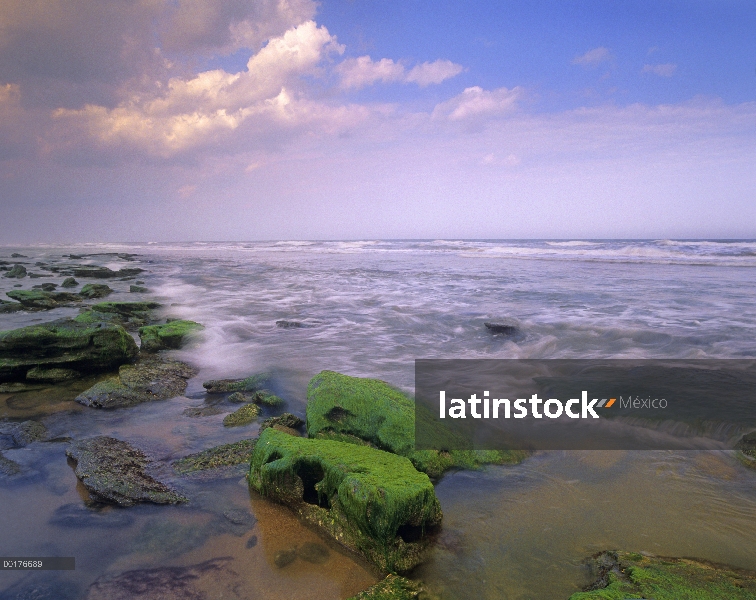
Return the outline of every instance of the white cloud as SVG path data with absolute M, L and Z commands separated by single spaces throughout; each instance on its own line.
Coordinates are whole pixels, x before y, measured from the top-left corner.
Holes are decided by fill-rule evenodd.
M 488 91 L 478 86 L 466 88 L 461 94 L 435 106 L 432 117 L 437 118 L 444 118 L 455 121 L 485 118 L 513 112 L 517 107 L 517 101 L 522 95 L 522 88 L 516 87 L 512 89 L 504 88 Z
M 664 64 L 654 64 L 656 65 L 645 64 L 642 70 L 642 73 L 652 73 L 659 76 L 668 77 L 672 77 L 676 71 L 678 65 L 671 63 L 666 63 Z
M 593 66 L 609 60 L 611 58 L 611 54 L 608 48 L 604 47 L 598 47 L 586 52 L 585 54 L 577 56 L 572 60 L 572 64 L 577 64 L 585 66 Z
M 342 89 L 358 89 L 375 83 L 379 81 L 386 83 L 392 82 L 415 83 L 422 87 L 434 84 L 438 84 L 460 73 L 463 67 L 448 60 L 439 59 L 433 62 L 426 62 L 417 65 L 407 71 L 402 63 L 386 58 L 374 62 L 369 55 L 347 59 L 336 67 L 336 71 L 340 76 Z

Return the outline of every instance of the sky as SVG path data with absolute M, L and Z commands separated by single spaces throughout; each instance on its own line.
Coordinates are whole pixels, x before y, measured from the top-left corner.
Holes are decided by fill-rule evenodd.
M 233 241 L 286 239 L 587 238 L 756 238 L 756 3 L 749 0 L 527 2 L 510 0 L 457 2 L 437 0 L 1 0 L 0 21 L 0 244 L 124 241 Z

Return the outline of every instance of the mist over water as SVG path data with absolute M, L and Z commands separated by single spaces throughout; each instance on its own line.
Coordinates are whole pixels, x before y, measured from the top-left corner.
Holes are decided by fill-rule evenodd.
M 257 425 L 231 432 L 220 426 L 221 416 L 190 420 L 182 411 L 203 401 L 202 380 L 272 371 L 274 391 L 288 402 L 287 409 L 303 416 L 308 380 L 323 369 L 380 378 L 413 394 L 415 358 L 754 358 L 756 349 L 756 241 L 738 241 L 456 241 L 438 240 L 149 244 L 106 244 L 63 247 L 0 248 L 3 261 L 14 251 L 29 256 L 20 262 L 49 261 L 70 253 L 129 252 L 139 255 L 127 266 L 140 266 L 151 294 L 128 294 L 128 282 L 108 282 L 116 291 L 108 300 L 156 299 L 164 305 L 164 315 L 196 320 L 206 327 L 194 344 L 174 355 L 200 368 L 184 397 L 107 413 L 78 406 L 52 412 L 43 421 L 56 435 L 78 437 L 106 434 L 130 441 L 164 464 L 185 454 L 257 433 Z M 572 452 L 541 452 L 517 466 L 447 474 L 436 487 L 444 512 L 444 531 L 428 561 L 416 572 L 445 598 L 566 598 L 587 582 L 582 559 L 601 549 L 619 549 L 704 558 L 756 570 L 756 472 L 741 465 L 731 452 Z M 76 530 L 66 539 L 47 521 L 62 504 L 79 502 L 75 479 L 59 444 L 38 445 L 12 452 L 39 475 L 0 487 L 0 505 L 14 507 L 16 517 L 3 516 L 3 552 L 38 554 L 46 547 L 75 553 L 82 568 L 70 576 L 83 589 L 98 575 L 148 564 L 191 564 L 223 551 L 244 561 L 259 560 L 222 536 L 208 534 L 185 553 L 155 542 L 146 552 L 145 529 L 157 518 L 179 527 L 205 522 L 232 504 L 251 506 L 246 486 L 237 479 L 220 484 L 170 481 L 199 494 L 192 507 L 138 507 L 129 510 L 135 521 L 112 535 L 120 542 L 105 543 L 100 532 Z M 283 597 L 294 589 L 305 590 L 317 577 L 327 582 L 320 598 L 344 598 L 375 577 L 344 555 L 330 570 L 308 573 L 293 584 L 293 576 L 269 566 L 271 551 L 279 545 L 269 523 L 263 545 L 268 558 L 252 569 L 268 585 L 256 588 L 259 599 Z M 77 314 L 66 307 L 43 313 L 0 314 L 0 330 Z M 253 499 L 252 510 L 284 524 L 290 538 L 316 536 L 261 499 Z M 519 328 L 518 336 L 493 336 L 484 322 L 506 322 Z M 116 268 L 125 263 L 94 256 L 87 261 Z M 20 281 L 0 278 L 2 295 Z M 48 279 L 20 280 L 24 289 Z M 300 323 L 301 327 L 277 327 L 280 320 Z

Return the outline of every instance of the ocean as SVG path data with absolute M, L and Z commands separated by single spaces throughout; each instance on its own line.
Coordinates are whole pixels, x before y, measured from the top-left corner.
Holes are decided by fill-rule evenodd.
M 370 240 L 346 241 L 91 244 L 0 248 L 0 260 L 25 263 L 34 272 L 34 263 L 72 262 L 68 254 L 87 255 L 76 263 L 139 268 L 148 293 L 129 293 L 130 281 L 107 281 L 115 291 L 107 300 L 157 300 L 163 315 L 200 321 L 206 328 L 195 343 L 171 354 L 199 368 L 183 397 L 112 411 L 88 409 L 48 391 L 25 398 L 0 393 L 1 419 L 40 418 L 54 438 L 112 435 L 140 447 L 156 461 L 158 474 L 192 499 L 187 506 L 140 506 L 116 512 L 126 516 L 115 524 L 76 524 L 59 516 L 82 505 L 82 493 L 60 443 L 36 443 L 4 454 L 25 467 L 25 474 L 0 479 L 0 555 L 5 556 L 75 556 L 77 569 L 70 572 L 0 572 L 0 598 L 11 598 L 25 586 L 56 586 L 71 598 L 86 597 L 93 582 L 134 569 L 190 565 L 229 556 L 246 598 L 345 599 L 378 579 L 367 565 L 333 545 L 324 565 L 299 561 L 283 569 L 274 565 L 275 552 L 309 540 L 328 544 L 283 509 L 249 493 L 241 471 L 221 479 L 180 478 L 169 467 L 173 460 L 214 445 L 256 435 L 258 424 L 231 430 L 221 426 L 222 414 L 193 419 L 182 411 L 204 404 L 203 380 L 272 373 L 272 390 L 286 401 L 288 411 L 304 416 L 307 382 L 322 369 L 380 379 L 413 394 L 415 360 L 431 358 L 756 358 L 756 241 L 674 240 Z M 756 471 L 743 466 L 730 451 L 553 451 L 536 453 L 521 464 L 447 473 L 435 486 L 444 512 L 443 530 L 427 561 L 412 573 L 442 598 L 565 599 L 590 581 L 584 560 L 599 550 L 618 549 L 672 556 L 690 556 L 756 570 Z M 78 314 L 76 307 L 0 315 L 0 331 Z M 255 526 L 242 536 L 224 529 L 222 515 L 233 508 L 253 512 Z M 492 336 L 484 322 L 510 322 L 522 333 L 516 337 Z M 23 289 L 56 279 L 0 279 L 0 295 L 21 283 Z M 280 327 L 276 321 L 296 321 L 301 327 Z M 134 260 L 125 263 L 116 253 L 134 253 Z

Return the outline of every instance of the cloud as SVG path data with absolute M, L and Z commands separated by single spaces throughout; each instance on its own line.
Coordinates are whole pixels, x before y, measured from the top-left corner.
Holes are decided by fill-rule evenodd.
M 402 63 L 386 58 L 374 62 L 370 56 L 365 55 L 357 58 L 346 59 L 335 68 L 341 79 L 340 85 L 344 89 L 359 89 L 379 81 L 385 83 L 394 82 L 415 83 L 422 87 L 434 84 L 438 84 L 460 73 L 463 67 L 448 60 L 439 59 L 433 62 L 426 62 L 417 65 L 407 71 Z
M 671 63 L 666 63 L 664 64 L 656 64 L 654 65 L 646 64 L 643 66 L 642 73 L 652 73 L 659 76 L 668 77 L 672 77 L 676 71 L 678 65 Z
M 504 88 L 488 91 L 478 86 L 467 88 L 460 94 L 444 102 L 438 104 L 434 109 L 432 114 L 433 118 L 447 119 L 451 121 L 472 120 L 477 120 L 513 112 L 517 109 L 517 101 L 523 94 L 522 88 L 516 87 L 512 89 Z
M 608 48 L 604 47 L 598 47 L 588 51 L 584 54 L 573 58 L 572 64 L 587 66 L 594 66 L 611 59 L 611 54 Z

